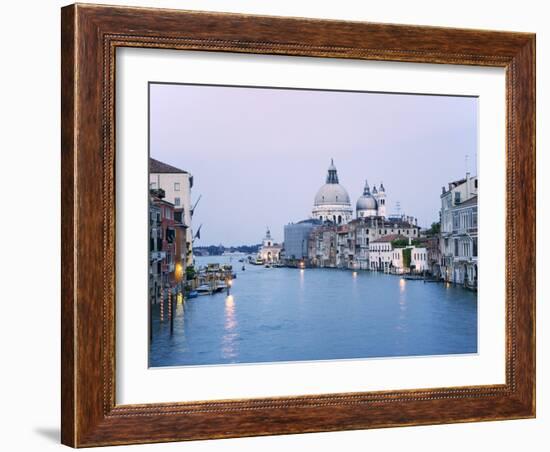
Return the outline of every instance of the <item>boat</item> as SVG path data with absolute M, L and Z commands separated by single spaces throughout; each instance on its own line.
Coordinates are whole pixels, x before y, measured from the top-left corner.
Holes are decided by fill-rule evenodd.
M 190 291 L 187 295 L 188 300 L 189 299 L 193 298 L 197 298 L 198 296 L 198 292 L 195 290 Z
M 212 293 L 212 291 L 209 285 L 205 284 L 203 284 L 198 287 L 197 287 L 196 291 L 199 296 L 206 295 L 211 295 Z
M 265 263 L 265 268 L 272 268 L 272 265 L 268 263 L 266 265 Z
M 220 292 L 226 290 L 228 286 L 227 285 L 225 282 L 221 282 L 221 281 L 217 283 L 216 287 L 215 292 Z

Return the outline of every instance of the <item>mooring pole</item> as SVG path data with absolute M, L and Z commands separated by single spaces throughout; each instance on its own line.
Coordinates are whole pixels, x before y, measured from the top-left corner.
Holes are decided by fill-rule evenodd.
M 171 288 L 170 287 L 168 298 L 169 304 L 169 308 L 170 328 L 170 334 L 173 334 L 174 319 L 174 315 L 173 308 L 174 310 L 173 303 L 173 299 L 171 291 Z

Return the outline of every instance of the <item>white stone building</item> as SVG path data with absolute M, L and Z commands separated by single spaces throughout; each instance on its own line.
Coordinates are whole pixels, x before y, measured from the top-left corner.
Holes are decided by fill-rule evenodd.
M 193 186 L 193 176 L 188 172 L 152 158 L 149 158 L 149 189 L 162 189 L 165 193 L 165 200 L 173 204 L 176 210 L 182 209 L 182 223 L 187 226 L 186 233 L 187 265 L 192 265 L 193 261 L 192 248 L 193 237 L 192 226 L 192 218 L 191 189 Z
M 421 247 L 415 247 L 411 249 L 411 260 L 410 265 L 411 271 L 419 273 L 425 272 L 429 270 L 428 259 L 428 252 L 427 248 Z
M 478 203 L 477 199 L 478 189 L 478 178 L 467 173 L 466 178 L 449 183 L 448 188 L 443 187 L 441 197 L 441 209 L 440 213 L 441 219 L 440 245 L 441 261 L 440 269 L 442 278 L 447 281 L 463 285 L 473 289 L 477 288 L 478 272 Z
M 375 271 L 381 271 L 401 274 L 410 272 L 415 273 L 421 273 L 428 270 L 428 253 L 426 247 L 419 247 L 411 245 L 413 237 L 397 234 L 381 237 L 369 243 L 369 269 Z M 394 247 L 393 242 L 398 241 L 410 244 Z M 405 253 L 409 256 L 405 260 Z
M 393 265 L 393 260 L 394 256 L 392 244 L 392 240 L 405 239 L 405 236 L 393 235 L 389 235 L 370 242 L 368 247 L 369 251 L 368 255 L 369 265 L 369 270 L 378 271 L 390 272 Z
M 265 263 L 274 263 L 280 261 L 282 246 L 273 242 L 269 228 L 267 228 L 265 237 L 262 242 L 262 245 L 258 253 L 258 258 L 260 259 Z

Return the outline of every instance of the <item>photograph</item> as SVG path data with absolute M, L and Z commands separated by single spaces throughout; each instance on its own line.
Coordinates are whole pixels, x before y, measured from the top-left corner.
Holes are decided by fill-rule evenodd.
M 148 272 L 149 336 L 148 367 L 286 363 L 312 361 L 478 354 L 478 96 L 467 96 L 250 86 L 211 85 L 149 82 Z

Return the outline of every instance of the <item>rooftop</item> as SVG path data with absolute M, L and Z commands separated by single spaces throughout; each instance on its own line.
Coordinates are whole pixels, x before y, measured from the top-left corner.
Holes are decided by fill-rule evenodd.
M 461 203 L 456 205 L 455 208 L 459 208 L 471 206 L 476 206 L 478 202 L 477 195 L 476 195 Z
M 149 173 L 180 173 L 185 174 L 188 172 L 173 166 L 149 157 Z
M 391 234 L 380 238 L 369 243 L 385 243 L 392 242 L 395 240 L 409 240 L 407 239 L 409 238 L 399 234 Z

